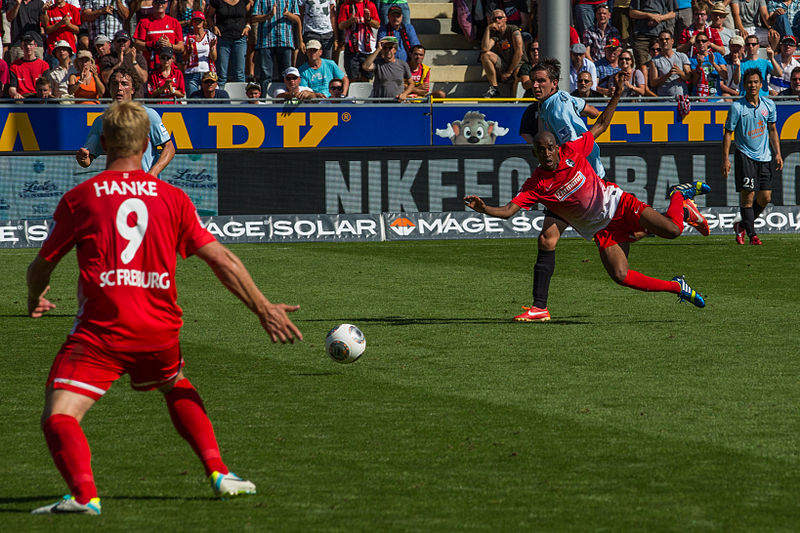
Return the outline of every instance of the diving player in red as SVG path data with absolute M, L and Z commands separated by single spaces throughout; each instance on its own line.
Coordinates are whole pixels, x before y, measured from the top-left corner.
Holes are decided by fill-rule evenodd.
M 574 141 L 568 142 L 559 147 L 553 134 L 544 130 L 537 134 L 533 142 L 535 153 L 540 165 L 512 201 L 502 207 L 487 206 L 479 196 L 469 195 L 464 198 L 465 204 L 475 211 L 502 218 L 509 218 L 521 209 L 540 203 L 565 220 L 586 239 L 595 241 L 603 264 L 612 279 L 621 285 L 643 291 L 671 292 L 699 307 L 706 306 L 703 297 L 691 289 L 683 278 L 678 276 L 669 281 L 649 277 L 628 268 L 629 245 L 647 232 L 663 238 L 674 239 L 681 235 L 684 225 L 684 200 L 709 191 L 710 187 L 702 181 L 677 185 L 671 192 L 669 208 L 664 216 L 612 183 L 606 182 L 598 177 L 587 159 L 593 148 L 595 138 L 607 130 L 624 87 L 625 73 L 617 73 L 613 97 L 590 130 Z M 515 321 L 526 321 L 526 313 L 515 317 Z
M 80 272 L 78 285 L 79 307 L 74 326 L 56 357 L 48 377 L 42 426 L 49 450 L 71 493 L 59 502 L 33 510 L 34 514 L 69 513 L 100 515 L 101 507 L 92 473 L 90 448 L 79 423 L 87 412 L 121 375 L 129 373 L 131 386 L 137 390 L 158 390 L 163 393 L 173 424 L 201 460 L 216 496 L 256 493 L 254 484 L 231 473 L 223 462 L 213 429 L 199 395 L 182 371 L 184 365 L 179 342 L 182 312 L 176 301 L 175 271 L 177 256 L 196 255 L 209 265 L 223 284 L 256 314 L 273 342 L 293 342 L 303 336 L 286 314 L 300 307 L 271 303 L 258 289 L 241 261 L 202 227 L 194 206 L 183 191 L 141 170 L 142 153 L 147 149 L 150 121 L 143 107 L 136 102 L 115 102 L 104 113 L 101 142 L 107 155 L 107 170 L 65 193 L 56 209 L 50 235 L 28 270 L 28 312 L 35 319 L 56 307 L 47 298 L 50 276 L 60 260 L 75 246 Z

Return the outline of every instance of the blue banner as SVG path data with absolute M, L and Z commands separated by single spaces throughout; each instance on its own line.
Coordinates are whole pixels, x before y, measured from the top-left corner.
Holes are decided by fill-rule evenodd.
M 269 148 L 362 147 L 452 145 L 525 144 L 519 133 L 519 123 L 527 104 L 384 104 L 339 104 L 310 103 L 294 106 L 268 105 L 154 105 L 180 151 Z M 690 113 L 681 120 L 673 103 L 643 104 L 621 104 L 616 112 L 610 129 L 597 140 L 602 143 L 627 142 L 650 143 L 720 141 L 730 103 L 695 103 Z M 93 105 L 19 105 L 0 105 L 0 152 L 74 151 L 83 145 L 91 124 L 104 108 Z M 781 139 L 797 140 L 800 129 L 800 103 L 779 103 L 777 126 Z

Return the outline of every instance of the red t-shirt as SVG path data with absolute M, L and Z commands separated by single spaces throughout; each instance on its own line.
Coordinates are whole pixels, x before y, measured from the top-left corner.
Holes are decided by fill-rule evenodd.
M 555 171 L 547 171 L 541 166 L 536 168 L 532 175 L 523 185 L 519 193 L 511 201 L 522 208 L 528 208 L 537 203 L 541 203 L 565 220 L 587 240 L 591 240 L 594 234 L 606 227 L 613 218 L 623 192 L 615 183 L 608 183 L 597 176 L 587 157 L 592 152 L 594 145 L 594 136 L 588 131 L 576 140 L 564 144 L 559 148 L 560 160 Z
M 169 74 L 165 79 L 159 68 L 150 73 L 147 83 L 147 92 L 148 96 L 159 97 L 154 94 L 156 90 L 163 86 L 170 80 L 173 87 L 185 95 L 185 83 L 183 74 L 179 68 L 173 63 Z M 174 100 L 170 99 L 158 103 L 174 103 Z M 159 95 L 168 99 L 170 94 L 166 94 Z
M 36 94 L 35 82 L 40 76 L 50 68 L 47 62 L 38 58 L 31 61 L 20 58 L 12 63 L 10 70 L 11 73 L 16 80 L 16 87 L 18 92 L 23 95 L 32 94 Z M 14 81 L 12 78 L 11 82 L 13 85 Z
M 105 171 L 68 191 L 59 202 L 54 215 L 54 225 L 39 254 L 46 261 L 57 261 L 76 246 L 79 269 L 79 309 L 72 332 L 72 336 L 106 348 L 123 351 L 153 351 L 171 346 L 178 341 L 182 311 L 176 302 L 177 294 L 175 283 L 176 253 L 185 258 L 215 239 L 201 224 L 195 208 L 183 191 L 138 169 L 130 172 Z
M 71 23 L 77 26 L 81 25 L 80 10 L 71 4 L 67 3 L 62 7 L 54 6 L 47 10 L 50 25 L 56 24 L 60 21 L 68 14 L 70 15 Z M 47 35 L 46 44 L 48 51 L 52 53 L 55 42 L 62 39 L 68 42 L 72 49 L 73 53 L 77 51 L 76 44 L 76 34 L 67 28 L 63 26 L 54 32 Z
M 153 70 L 156 66 L 160 64 L 157 41 L 162 37 L 166 37 L 173 46 L 178 43 L 183 41 L 183 33 L 179 22 L 174 18 L 166 14 L 162 19 L 155 19 L 151 15 L 139 21 L 134 34 L 134 39 L 140 40 L 144 41 L 147 48 L 144 54 L 148 61 L 149 70 Z

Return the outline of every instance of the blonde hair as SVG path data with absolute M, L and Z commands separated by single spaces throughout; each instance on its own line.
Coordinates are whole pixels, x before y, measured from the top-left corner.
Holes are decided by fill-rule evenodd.
M 141 151 L 145 140 L 149 137 L 150 120 L 142 105 L 133 101 L 112 103 L 103 115 L 102 135 L 105 142 L 105 150 L 110 157 L 128 157 Z

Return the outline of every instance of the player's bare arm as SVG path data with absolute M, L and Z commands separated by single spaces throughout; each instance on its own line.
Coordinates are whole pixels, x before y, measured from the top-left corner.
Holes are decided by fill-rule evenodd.
M 580 116 L 595 119 L 600 115 L 600 111 L 595 107 L 587 104 L 584 108 L 580 115 Z
M 721 168 L 722 176 L 727 179 L 730 173 L 731 165 L 729 158 L 733 132 L 725 130 L 723 135 L 722 146 L 722 161 Z
M 624 84 L 628 77 L 626 73 L 620 71 L 614 76 L 615 84 L 614 91 L 611 99 L 606 107 L 592 126 L 589 131 L 596 138 L 606 131 L 610 125 L 614 113 L 618 103 L 624 90 Z
M 295 339 L 303 340 L 302 334 L 289 318 L 287 313 L 299 310 L 299 305 L 275 304 L 271 303 L 256 286 L 249 273 L 239 258 L 219 242 L 215 241 L 200 248 L 196 253 L 198 257 L 206 262 L 226 288 L 236 296 L 254 313 L 259 317 L 262 326 L 268 333 L 272 342 L 293 343 Z
M 27 272 L 27 278 L 28 294 L 27 301 L 28 313 L 31 318 L 39 318 L 45 313 L 55 308 L 57 306 L 44 297 L 50 288 L 49 284 L 51 275 L 57 264 L 56 262 L 48 262 L 38 255 L 29 266 Z
M 162 150 L 158 158 L 153 165 L 148 171 L 149 174 L 157 176 L 162 172 L 174 157 L 176 152 L 174 143 L 171 139 L 162 145 Z
M 768 130 L 770 145 L 773 153 L 776 166 L 776 170 L 780 171 L 783 167 L 783 160 L 781 155 L 779 138 L 775 122 L 770 122 L 772 123 L 768 123 Z
M 510 202 L 504 206 L 500 207 L 490 206 L 486 205 L 482 198 L 475 195 L 469 195 L 464 198 L 464 204 L 477 212 L 487 214 L 494 217 L 508 219 L 521 209 L 517 204 Z

